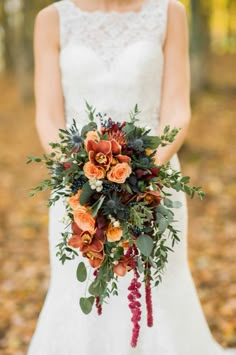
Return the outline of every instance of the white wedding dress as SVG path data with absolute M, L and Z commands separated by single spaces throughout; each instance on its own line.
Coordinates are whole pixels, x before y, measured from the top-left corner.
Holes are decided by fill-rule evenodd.
M 132 275 L 120 279 L 119 297 L 113 297 L 103 308 L 103 314 L 98 316 L 95 309 L 87 316 L 80 311 L 79 298 L 84 295 L 85 285 L 76 281 L 76 268 L 79 261 L 70 261 L 63 266 L 56 256 L 56 245 L 60 239 L 60 234 L 64 229 L 64 224 L 60 222 L 65 212 L 63 202 L 57 202 L 50 210 L 49 237 L 50 247 L 51 277 L 49 289 L 27 355 L 210 355 L 236 354 L 236 350 L 224 350 L 212 337 L 202 310 L 188 265 L 187 256 L 187 213 L 185 196 L 183 192 L 174 193 L 173 199 L 182 201 L 183 207 L 175 211 L 181 233 L 181 241 L 170 256 L 162 284 L 153 290 L 154 326 L 147 329 L 144 303 L 139 341 L 137 348 L 131 348 L 130 344 L 132 325 L 130 320 L 131 316 L 127 300 L 128 288 Z M 168 0 L 147 0 L 139 12 L 132 11 L 121 13 L 113 11 L 108 13 L 100 11 L 90 12 L 81 10 L 70 0 L 53 2 L 58 11 L 60 22 L 60 40 L 61 44 L 60 61 L 67 125 L 75 118 L 80 128 L 87 120 L 85 100 L 97 108 L 98 112 L 104 113 L 116 120 L 127 120 L 129 112 L 137 102 L 141 111 L 139 124 L 149 126 L 155 134 L 158 124 L 163 68 L 163 44 L 166 31 Z M 173 168 L 180 169 L 178 158 L 176 154 L 171 160 Z

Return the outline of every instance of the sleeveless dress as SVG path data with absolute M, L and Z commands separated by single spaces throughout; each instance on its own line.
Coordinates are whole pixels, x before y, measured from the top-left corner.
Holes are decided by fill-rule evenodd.
M 48 292 L 27 355 L 201 355 L 222 355 L 226 353 L 236 354 L 236 350 L 225 350 L 213 339 L 204 316 L 187 262 L 187 212 L 185 195 L 181 192 L 174 192 L 173 200 L 180 200 L 183 205 L 176 213 L 178 228 L 181 232 L 181 241 L 175 248 L 175 252 L 170 255 L 168 264 L 161 284 L 153 290 L 154 326 L 147 329 L 144 305 L 139 342 L 136 348 L 131 348 L 130 343 L 132 328 L 130 311 L 128 307 L 127 291 L 132 275 L 120 279 L 119 288 L 119 296 L 111 299 L 103 307 L 103 314 L 99 317 L 95 309 L 86 317 L 79 308 L 79 298 L 84 295 L 85 285 L 76 281 L 76 268 L 79 261 L 75 260 L 62 265 L 56 256 L 56 245 L 60 239 L 60 234 L 64 229 L 64 225 L 61 221 L 65 211 L 63 203 L 59 201 L 49 210 L 49 232 L 51 276 Z M 163 45 L 166 33 L 168 0 L 147 0 L 139 12 L 131 11 L 125 13 L 96 11 L 88 12 L 81 10 L 70 0 L 53 2 L 58 11 L 60 23 L 60 57 L 61 77 L 65 102 L 65 115 L 68 127 L 74 118 L 80 128 L 87 120 L 85 99 L 100 112 L 104 113 L 116 120 L 127 120 L 129 112 L 137 102 L 141 111 L 138 124 L 150 127 L 153 134 L 157 132 L 159 117 L 163 68 Z M 171 160 L 172 168 L 180 169 L 178 158 L 176 153 Z

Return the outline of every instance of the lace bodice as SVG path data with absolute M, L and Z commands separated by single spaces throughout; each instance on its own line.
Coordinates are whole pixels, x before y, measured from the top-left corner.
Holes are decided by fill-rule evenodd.
M 115 12 L 95 11 L 91 12 L 82 10 L 75 5 L 72 0 L 61 0 L 53 3 L 59 11 L 60 27 L 60 61 L 63 91 L 65 100 L 65 113 L 68 125 L 70 125 L 74 117 L 79 125 L 84 124 L 87 117 L 85 106 L 85 100 L 94 106 L 98 111 L 118 120 L 127 120 L 129 112 L 137 103 L 141 111 L 139 117 L 141 125 L 147 125 L 155 131 L 157 127 L 160 107 L 162 78 L 163 72 L 163 47 L 166 31 L 168 0 L 146 0 L 142 7 L 139 11 Z

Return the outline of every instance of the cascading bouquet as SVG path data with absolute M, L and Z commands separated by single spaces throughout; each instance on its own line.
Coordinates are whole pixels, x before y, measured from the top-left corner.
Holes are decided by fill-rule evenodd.
M 118 287 L 119 277 L 124 277 L 128 271 L 134 273 L 129 289 L 128 299 L 132 317 L 133 328 L 131 346 L 136 347 L 139 334 L 141 314 L 140 287 L 144 284 L 147 309 L 147 325 L 152 327 L 153 321 L 151 291 L 151 285 L 156 286 L 161 282 L 163 271 L 168 260 L 168 256 L 175 244 L 180 240 L 174 224 L 175 217 L 173 209 L 181 207 L 181 202 L 171 200 L 170 188 L 187 193 L 191 198 L 197 193 L 201 199 L 204 195 L 200 186 L 189 186 L 189 176 L 182 177 L 180 172 L 172 169 L 169 162 L 165 165 L 158 165 L 156 151 L 159 146 L 165 146 L 173 142 L 179 130 L 166 126 L 161 137 L 149 135 L 150 130 L 136 125 L 139 110 L 137 105 L 130 113 L 128 122 L 116 122 L 99 113 L 96 114 L 101 123 L 99 129 L 95 121 L 95 109 L 86 102 L 89 121 L 79 132 L 75 120 L 68 130 L 59 129 L 59 143 L 50 143 L 53 152 L 41 158 L 29 157 L 29 162 L 43 162 L 49 170 L 50 178 L 42 181 L 40 185 L 31 190 L 31 194 L 48 189 L 52 190 L 48 205 L 50 206 L 60 199 L 64 201 L 66 213 L 66 226 L 60 242 L 57 246 L 57 255 L 63 264 L 68 260 L 79 258 L 79 263 L 76 271 L 78 282 L 84 282 L 88 277 L 87 267 L 92 267 L 94 276 L 88 288 L 89 297 L 80 297 L 81 310 L 86 314 L 90 313 L 95 303 L 99 315 L 102 313 L 102 306 L 105 300 L 113 295 L 118 295 Z M 168 238 L 172 238 L 172 248 L 167 245 Z M 83 262 L 87 259 L 87 265 Z

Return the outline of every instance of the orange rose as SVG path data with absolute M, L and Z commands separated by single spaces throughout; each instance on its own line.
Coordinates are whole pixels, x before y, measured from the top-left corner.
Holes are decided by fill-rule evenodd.
M 94 233 L 95 224 L 95 220 L 87 210 L 85 207 L 81 207 L 74 211 L 74 220 L 81 230 L 91 232 L 89 233 Z
M 90 162 L 86 162 L 83 168 L 85 175 L 88 179 L 96 178 L 97 179 L 101 179 L 105 177 L 105 171 L 101 166 L 97 166 Z
M 130 245 L 129 240 L 123 240 L 125 241 L 121 241 L 120 244 L 124 249 L 128 249 Z
M 74 210 L 75 210 L 82 207 L 80 203 L 79 202 L 79 198 L 82 192 L 82 190 L 79 190 L 76 195 L 71 196 L 68 201 L 68 203 L 73 211 Z
M 107 174 L 107 176 L 108 180 L 109 180 L 116 183 L 124 183 L 127 178 L 128 177 L 129 177 L 132 171 L 131 168 L 128 163 L 124 162 L 123 163 L 119 163 L 111 168 L 111 169 Z
M 121 238 L 123 234 L 123 232 L 121 228 L 122 227 L 114 227 L 111 222 L 108 226 L 107 233 L 106 231 L 107 239 L 110 243 L 111 242 L 119 241 Z
M 93 131 L 95 130 L 87 132 L 86 137 L 84 141 L 85 147 L 87 151 L 87 146 L 88 140 L 90 140 L 99 141 L 100 139 L 98 134 L 97 131 Z

